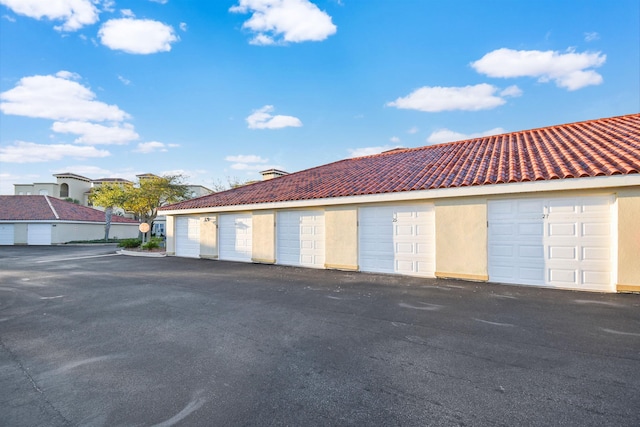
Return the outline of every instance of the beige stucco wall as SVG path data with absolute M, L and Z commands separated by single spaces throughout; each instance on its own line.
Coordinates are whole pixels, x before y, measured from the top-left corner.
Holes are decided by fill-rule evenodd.
M 25 223 L 16 223 L 14 226 L 14 244 L 19 245 L 26 245 L 28 240 L 27 224 Z
M 640 187 L 627 190 L 619 191 L 617 195 L 618 197 L 618 225 L 618 291 L 640 291 Z
M 273 211 L 259 211 L 252 214 L 252 261 L 263 263 L 275 263 L 275 223 L 276 213 Z
M 175 255 L 175 216 L 166 216 L 166 224 L 165 228 L 166 234 L 166 251 L 167 255 Z
M 487 229 L 487 199 L 474 199 L 466 198 L 438 201 L 435 205 L 436 237 L 436 277 L 443 277 L 485 281 L 488 280 Z
M 329 207 L 325 209 L 325 267 L 335 269 L 354 270 L 358 270 L 358 212 L 357 207 L 351 206 L 346 207 Z
M 217 232 L 218 228 L 217 224 L 218 220 L 218 216 L 214 214 L 211 215 L 200 217 L 200 258 L 218 259 L 218 248 L 217 244 L 218 238 Z
M 104 224 L 96 223 L 97 224 L 75 223 L 57 223 L 52 229 L 52 244 L 64 243 L 72 241 L 95 240 L 104 238 Z M 112 223 L 110 229 L 109 238 L 134 238 L 138 237 L 138 224 L 125 225 Z

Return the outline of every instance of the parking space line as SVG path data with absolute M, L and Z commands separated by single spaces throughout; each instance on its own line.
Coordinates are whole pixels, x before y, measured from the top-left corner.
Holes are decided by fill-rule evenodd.
M 107 254 L 99 255 L 85 256 L 69 258 L 60 258 L 44 260 L 36 261 L 36 263 L 44 263 L 53 262 L 66 261 L 70 261 L 82 259 L 96 258 L 105 257 L 118 256 L 121 254 L 115 253 L 113 254 Z

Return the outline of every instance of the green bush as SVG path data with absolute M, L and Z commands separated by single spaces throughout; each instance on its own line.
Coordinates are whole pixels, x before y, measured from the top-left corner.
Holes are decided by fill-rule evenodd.
M 155 249 L 161 247 L 163 240 L 162 238 L 154 237 L 152 237 L 148 242 L 142 245 L 143 250 L 150 250 Z
M 141 239 L 135 238 L 131 238 L 127 239 L 122 239 L 119 244 L 118 246 L 120 247 L 129 248 L 135 248 L 140 247 L 141 243 L 142 243 Z

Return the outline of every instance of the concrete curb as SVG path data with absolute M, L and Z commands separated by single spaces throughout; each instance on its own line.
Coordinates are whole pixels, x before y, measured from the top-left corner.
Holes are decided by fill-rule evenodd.
M 142 257 L 166 257 L 166 253 L 164 252 L 142 252 L 134 251 L 120 250 L 116 252 L 121 255 L 133 256 Z

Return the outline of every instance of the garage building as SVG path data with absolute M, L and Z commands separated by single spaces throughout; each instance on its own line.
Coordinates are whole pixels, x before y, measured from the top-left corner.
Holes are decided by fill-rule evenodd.
M 206 258 L 431 277 L 441 277 L 603 292 L 640 291 L 640 113 L 409 149 L 397 149 L 375 155 L 348 159 L 161 208 L 167 218 L 168 254 Z
M 56 198 L 43 195 L 18 195 L 14 196 L 0 196 L 0 245 L 49 245 L 77 241 L 104 239 L 105 215 L 103 211 L 79 205 Z M 138 236 L 138 221 L 114 215 L 112 219 L 110 230 L 110 238 L 134 238 Z

